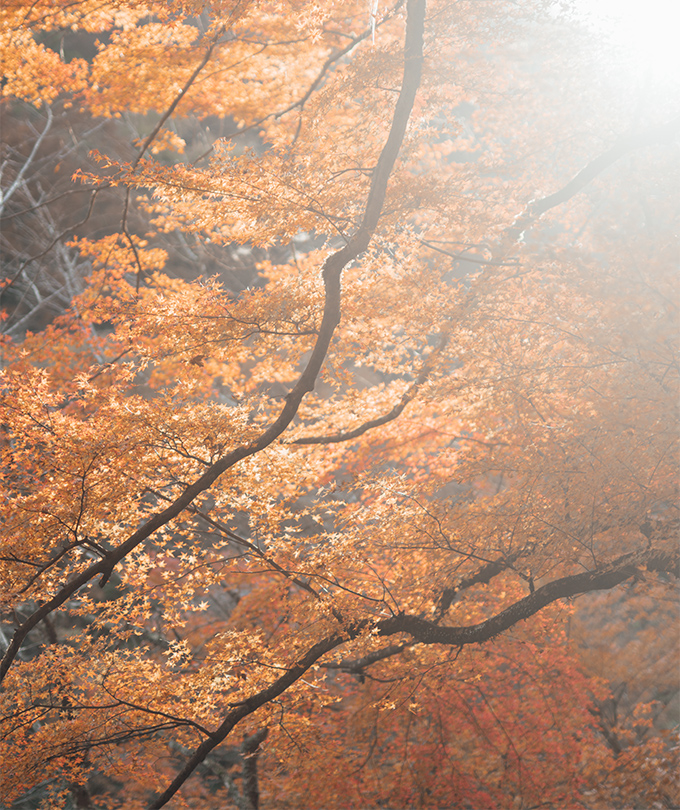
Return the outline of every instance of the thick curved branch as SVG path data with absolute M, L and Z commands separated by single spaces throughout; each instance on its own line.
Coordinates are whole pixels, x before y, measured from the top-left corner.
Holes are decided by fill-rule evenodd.
M 680 134 L 680 116 L 667 123 L 622 136 L 615 145 L 591 161 L 570 181 L 561 189 L 543 198 L 531 201 L 510 230 L 509 236 L 514 244 L 530 226 L 548 210 L 566 202 L 578 193 L 607 168 L 623 156 L 634 150 L 676 137 Z
M 410 635 L 413 639 L 426 644 L 438 643 L 457 646 L 487 641 L 505 631 L 520 621 L 528 618 L 556 600 L 573 597 L 593 591 L 610 589 L 630 578 L 639 575 L 638 566 L 645 565 L 653 570 L 680 575 L 680 553 L 671 554 L 655 550 L 645 552 L 624 555 L 603 568 L 558 579 L 543 586 L 491 618 L 476 625 L 460 627 L 443 626 L 416 616 L 401 615 L 381 621 L 376 625 L 379 633 L 387 636 L 402 632 Z
M 536 589 L 532 594 L 487 620 L 476 625 L 461 627 L 444 627 L 416 616 L 401 615 L 372 623 L 380 635 L 387 636 L 406 633 L 416 642 L 428 644 L 437 643 L 458 647 L 486 641 L 534 614 L 555 601 L 593 591 L 610 589 L 630 578 L 639 575 L 638 566 L 646 566 L 654 570 L 680 575 L 680 552 L 672 554 L 655 550 L 623 555 L 602 569 L 561 578 Z M 150 804 L 149 810 L 158 810 L 177 792 L 194 770 L 213 749 L 222 742 L 240 721 L 283 693 L 325 654 L 358 636 L 369 627 L 369 620 L 364 620 L 345 628 L 343 632 L 317 642 L 294 666 L 267 688 L 238 704 L 227 715 L 218 729 L 199 746 L 165 792 Z M 400 652 L 411 644 L 393 645 L 368 655 L 356 662 L 364 666 Z
M 291 423 L 305 394 L 312 391 L 340 318 L 341 310 L 340 278 L 344 268 L 366 250 L 378 222 L 384 202 L 387 185 L 404 136 L 421 77 L 425 6 L 425 0 L 409 0 L 406 33 L 404 75 L 389 134 L 375 168 L 362 222 L 357 232 L 344 247 L 327 258 L 323 267 L 325 298 L 323 315 L 316 343 L 306 366 L 292 390 L 287 394 L 285 404 L 276 420 L 253 442 L 237 447 L 214 463 L 167 508 L 155 514 L 106 557 L 77 574 L 18 627 L 0 663 L 0 683 L 8 671 L 28 633 L 53 611 L 61 607 L 72 595 L 93 578 L 101 576 L 101 584 L 105 583 L 116 565 L 143 541 L 186 509 L 201 493 L 210 488 L 223 473 L 243 459 L 259 452 L 271 444 Z

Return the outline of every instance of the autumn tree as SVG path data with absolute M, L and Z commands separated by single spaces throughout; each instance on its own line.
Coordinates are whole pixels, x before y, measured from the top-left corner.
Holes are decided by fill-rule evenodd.
M 677 503 L 679 112 L 669 79 L 639 84 L 569 9 L 542 0 L 347 2 L 70 2 L 8 0 L 0 11 L 4 111 L 24 109 L 36 145 L 58 108 L 112 134 L 75 168 L 72 184 L 46 194 L 36 149 L 13 142 L 2 184 L 16 201 L 3 213 L 8 261 L 1 302 L 8 327 L 2 343 L 2 657 L 0 796 L 15 807 L 259 807 L 664 808 L 680 803 L 670 705 L 677 692 Z M 258 258 L 257 277 L 248 289 L 232 289 L 202 259 L 239 250 Z M 74 272 L 54 280 L 62 303 L 25 331 L 47 288 L 31 286 L 37 257 L 50 256 Z M 194 275 L 167 273 L 171 245 L 191 245 Z M 36 254 L 21 252 L 36 216 L 49 225 Z M 50 220 L 56 194 L 60 205 L 85 207 L 78 219 Z M 129 144 L 115 124 L 132 116 L 143 132 Z M 650 663 L 628 678 L 631 643 Z M 188 150 L 180 131 L 199 130 L 206 148 Z M 91 212 L 108 193 L 106 226 L 91 224 Z

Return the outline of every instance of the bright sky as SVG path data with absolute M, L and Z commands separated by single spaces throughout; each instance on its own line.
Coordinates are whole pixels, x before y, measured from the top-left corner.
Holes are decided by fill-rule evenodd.
M 632 69 L 645 73 L 651 73 L 655 78 L 680 79 L 680 0 L 576 0 L 581 13 L 590 19 L 591 24 L 610 37 L 612 42 L 621 47 L 629 54 Z

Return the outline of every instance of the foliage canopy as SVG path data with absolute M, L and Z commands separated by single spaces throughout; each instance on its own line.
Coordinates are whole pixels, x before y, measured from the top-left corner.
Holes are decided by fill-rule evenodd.
M 5 121 L 26 122 L 22 144 L 7 139 L 1 215 L 8 263 L 3 284 L 0 543 L 4 652 L 0 670 L 0 796 L 19 807 L 261 807 L 662 808 L 680 804 L 670 706 L 677 695 L 678 256 L 680 95 L 667 85 L 623 83 L 615 52 L 606 55 L 573 15 L 544 0 L 363 2 L 6 0 L 0 12 Z M 228 263 L 241 254 L 254 262 L 248 286 L 209 269 L 208 254 Z M 63 163 L 74 179 L 55 179 Z

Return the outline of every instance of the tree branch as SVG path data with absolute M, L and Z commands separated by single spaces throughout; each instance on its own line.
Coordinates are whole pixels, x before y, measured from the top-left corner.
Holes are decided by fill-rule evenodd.
M 612 164 L 629 152 L 658 142 L 672 139 L 680 133 L 680 116 L 664 124 L 624 135 L 609 149 L 588 163 L 575 177 L 559 190 L 543 198 L 531 201 L 510 230 L 509 237 L 513 243 L 520 239 L 523 233 L 548 210 L 569 200 Z
M 299 445 L 324 444 L 348 441 L 354 439 L 370 430 L 383 425 L 397 418 L 414 398 L 418 391 L 427 380 L 434 366 L 433 360 L 439 355 L 448 342 L 449 336 L 447 332 L 441 336 L 440 344 L 428 358 L 417 378 L 402 396 L 399 402 L 387 413 L 382 416 L 366 422 L 354 429 L 347 432 L 315 437 L 305 437 L 294 440 L 290 444 Z
M 537 589 L 532 593 L 489 619 L 476 625 L 460 627 L 443 626 L 416 616 L 401 615 L 378 622 L 377 628 L 381 635 L 392 635 L 399 632 L 406 632 L 413 638 L 425 644 L 438 643 L 456 646 L 487 641 L 521 621 L 528 618 L 558 599 L 568 598 L 592 591 L 610 589 L 639 573 L 637 566 L 648 565 L 654 570 L 680 575 L 680 551 L 673 554 L 655 550 L 623 555 L 606 566 L 589 572 L 567 576 L 549 583 Z
M 0 683 L 8 671 L 28 633 L 53 611 L 61 607 L 72 595 L 93 578 L 101 575 L 101 585 L 105 583 L 116 565 L 143 541 L 186 509 L 201 493 L 210 488 L 224 472 L 242 460 L 261 451 L 272 443 L 291 423 L 305 394 L 312 391 L 336 328 L 340 321 L 341 307 L 340 279 L 343 269 L 367 248 L 378 222 L 384 201 L 387 185 L 404 136 L 421 76 L 425 8 L 426 0 L 409 0 L 406 31 L 404 77 L 388 138 L 381 152 L 373 177 L 361 225 L 348 244 L 328 257 L 323 266 L 325 293 L 324 313 L 316 342 L 306 366 L 293 389 L 287 394 L 285 404 L 276 420 L 253 442 L 237 447 L 214 463 L 169 506 L 153 516 L 103 559 L 78 573 L 17 628 L 0 664 Z
M 157 810 L 165 805 L 175 794 L 198 766 L 212 750 L 224 740 L 237 724 L 241 720 L 280 695 L 296 682 L 318 659 L 331 650 L 359 634 L 366 623 L 364 622 L 349 628 L 345 633 L 334 635 L 315 644 L 302 659 L 266 689 L 246 700 L 229 712 L 217 730 L 199 746 L 166 790 L 149 804 L 149 810 Z
M 203 58 L 186 82 L 178 94 L 168 108 L 163 114 L 152 131 L 147 137 L 143 143 L 138 154 L 131 167 L 131 171 L 134 172 L 150 145 L 156 137 L 167 120 L 172 114 L 196 80 L 200 73 L 210 60 L 214 50 L 224 32 L 224 26 L 216 32 Z
M 625 554 L 603 568 L 562 578 L 547 584 L 484 622 L 465 627 L 447 627 L 418 617 L 404 614 L 372 623 L 380 635 L 387 636 L 406 633 L 416 642 L 427 644 L 437 643 L 459 647 L 486 641 L 536 613 L 546 606 L 558 600 L 597 590 L 607 590 L 638 574 L 637 566 L 647 565 L 657 571 L 680 574 L 680 552 L 670 553 L 656 550 Z M 343 634 L 337 634 L 317 642 L 302 659 L 266 689 L 238 704 L 226 717 L 218 729 L 199 746 L 165 792 L 150 804 L 149 810 L 158 810 L 177 792 L 194 770 L 212 750 L 226 738 L 238 722 L 284 692 L 305 674 L 309 668 L 328 652 L 355 638 L 371 625 L 367 619 L 345 628 Z M 410 644 L 390 646 L 360 659 L 365 665 L 395 654 Z
M 523 549 L 514 554 L 491 561 L 484 565 L 474 574 L 460 581 L 455 585 L 444 589 L 441 594 L 437 609 L 436 621 L 439 622 L 444 616 L 460 591 L 465 590 L 477 584 L 488 584 L 491 579 L 511 567 L 517 559 L 525 554 L 527 550 Z
M 413 644 L 403 643 L 405 644 L 392 645 L 379 649 L 357 659 L 345 660 L 338 662 L 331 662 L 320 665 L 327 669 L 336 669 L 351 674 L 358 675 L 363 683 L 365 669 L 373 664 L 399 654 Z

